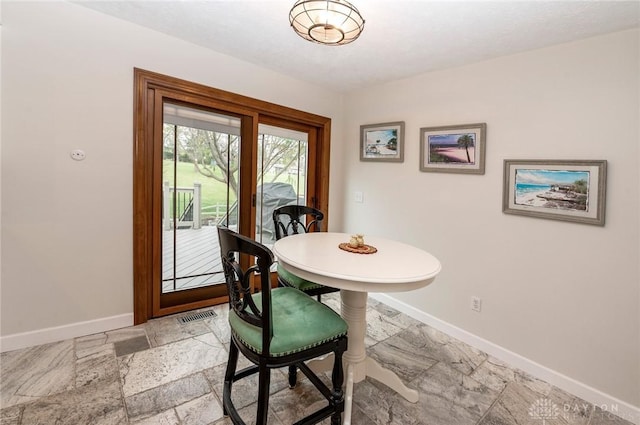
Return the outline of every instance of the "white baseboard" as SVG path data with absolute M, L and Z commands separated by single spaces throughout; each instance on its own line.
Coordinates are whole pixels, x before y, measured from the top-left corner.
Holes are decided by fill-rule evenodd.
M 640 407 L 634 406 L 602 392 L 585 384 L 535 362 L 464 330 L 439 319 L 415 308 L 386 294 L 378 293 L 370 293 L 371 297 L 417 320 L 468 344 L 533 376 L 583 399 L 636 425 L 640 425 Z
M 133 313 L 129 313 L 120 315 L 71 324 L 4 336 L 0 336 L 0 352 L 12 351 L 37 345 L 45 344 L 64 340 L 93 334 L 131 326 L 133 325 Z

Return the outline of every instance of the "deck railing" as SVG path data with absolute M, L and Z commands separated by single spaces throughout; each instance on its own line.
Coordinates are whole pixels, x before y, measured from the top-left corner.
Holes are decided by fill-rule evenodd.
M 165 181 L 163 185 L 163 226 L 165 230 L 169 230 L 173 228 L 188 228 L 199 229 L 201 225 L 201 184 L 196 182 L 192 188 L 188 187 L 172 187 L 168 181 Z

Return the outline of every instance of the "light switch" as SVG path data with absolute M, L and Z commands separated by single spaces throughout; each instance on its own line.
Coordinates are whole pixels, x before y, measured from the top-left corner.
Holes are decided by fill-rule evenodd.
M 354 194 L 354 201 L 358 203 L 363 203 L 363 192 L 359 191 L 356 191 Z

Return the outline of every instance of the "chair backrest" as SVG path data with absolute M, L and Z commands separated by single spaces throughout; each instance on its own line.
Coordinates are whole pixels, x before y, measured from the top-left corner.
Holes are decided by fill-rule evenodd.
M 263 352 L 268 353 L 271 339 L 273 335 L 272 328 L 270 292 L 270 270 L 274 260 L 272 252 L 265 246 L 251 239 L 232 231 L 225 227 L 219 225 L 218 232 L 221 259 L 228 291 L 230 307 L 240 319 L 254 326 L 262 328 L 262 342 Z M 251 278 L 257 274 L 260 276 L 261 288 L 259 299 L 261 306 L 257 306 L 251 293 Z M 249 261 L 252 265 L 244 271 L 240 265 L 240 255 L 249 255 Z
M 273 213 L 273 219 L 275 228 L 276 240 L 292 234 L 306 233 L 310 231 L 321 231 L 321 226 L 324 215 L 321 211 L 315 208 L 302 205 L 287 205 L 275 209 Z

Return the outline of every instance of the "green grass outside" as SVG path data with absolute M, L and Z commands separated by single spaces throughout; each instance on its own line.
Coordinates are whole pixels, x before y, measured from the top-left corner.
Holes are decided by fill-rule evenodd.
M 178 162 L 176 167 L 177 169 L 177 186 L 181 188 L 193 188 L 194 181 L 201 183 L 201 199 L 203 214 L 206 215 L 213 211 L 213 206 L 218 205 L 226 205 L 227 199 L 227 189 L 226 184 L 205 176 L 201 174 L 197 171 L 192 163 L 184 162 Z M 167 160 L 163 160 L 163 181 L 168 181 L 173 185 L 173 161 Z M 293 184 L 295 190 L 295 183 L 287 173 L 280 175 L 277 181 L 279 181 Z M 230 190 L 229 197 L 229 203 L 233 204 L 236 200 L 235 194 Z M 270 181 L 269 176 L 268 174 L 266 181 Z M 304 181 L 300 186 L 304 188 Z
M 203 210 L 208 211 L 206 207 L 210 207 L 217 204 L 226 204 L 227 200 L 227 189 L 226 184 L 205 176 L 201 174 L 197 171 L 192 163 L 182 162 L 177 162 L 177 186 L 181 188 L 193 188 L 194 181 L 201 183 L 201 199 Z M 173 162 L 169 160 L 163 160 L 163 180 L 168 181 L 172 184 L 173 175 L 172 171 L 173 167 Z M 231 204 L 236 201 L 235 195 L 231 190 L 229 194 Z

